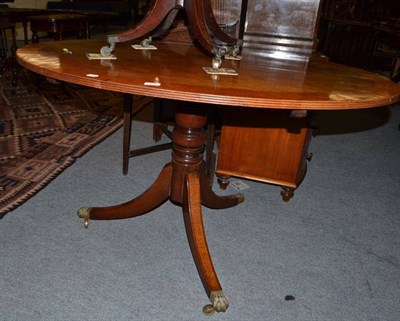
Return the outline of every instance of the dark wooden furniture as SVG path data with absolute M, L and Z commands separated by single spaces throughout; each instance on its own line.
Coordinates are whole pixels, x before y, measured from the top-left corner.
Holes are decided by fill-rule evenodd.
M 225 189 L 231 176 L 255 180 L 282 186 L 281 195 L 284 201 L 288 201 L 305 176 L 307 167 L 306 159 L 310 159 L 311 154 L 307 152 L 311 134 L 308 112 L 294 114 L 289 111 L 275 111 L 263 110 L 251 111 L 239 109 L 234 110 L 226 109 L 222 125 L 217 168 L 216 172 L 221 189 Z M 242 20 L 239 33 L 243 35 L 244 47 L 261 54 L 270 57 L 269 62 L 271 70 L 277 70 L 282 69 L 292 71 L 291 78 L 288 82 L 304 82 L 308 61 L 315 50 L 320 6 L 320 0 L 294 1 L 273 0 L 269 1 L 248 0 Z
M 236 46 L 238 39 L 227 34 L 217 22 L 213 14 L 212 5 L 211 0 L 198 1 L 192 0 L 184 0 L 180 1 L 172 0 L 156 0 L 151 2 L 153 6 L 141 21 L 131 29 L 122 33 L 107 36 L 110 46 L 101 48 L 101 54 L 106 56 L 112 52 L 115 48 L 116 43 L 124 42 L 146 36 L 158 37 L 166 34 L 180 10 L 185 12 L 191 28 L 193 39 L 197 40 L 204 49 L 217 57 L 219 61 L 221 56 L 225 55 L 226 51 Z M 132 105 L 125 98 L 124 125 L 123 164 L 123 173 L 127 174 L 130 157 L 167 148 L 171 145 L 166 143 L 162 146 L 155 146 L 139 150 L 130 150 L 130 141 Z M 155 140 L 158 140 L 162 132 L 170 136 L 168 129 L 163 124 L 155 123 Z
M 223 125 L 220 138 L 217 169 L 218 182 L 221 188 L 225 190 L 231 176 L 244 178 L 282 186 L 281 196 L 284 201 L 288 201 L 293 195 L 295 189 L 300 185 L 306 174 L 307 168 L 306 159 L 310 160 L 311 154 L 307 152 L 311 134 L 308 118 L 293 118 L 290 111 L 260 110 L 243 110 L 237 109 L 224 109 Z
M 396 66 L 397 58 L 400 54 L 399 42 L 400 34 L 400 7 L 397 0 L 324 0 L 321 15 L 321 21 L 319 31 L 319 40 L 318 50 L 326 55 L 333 61 L 353 66 L 370 70 L 375 70 L 388 71 L 393 79 L 396 75 Z
M 134 117 L 143 111 L 145 107 L 152 105 L 153 109 L 153 139 L 155 143 L 159 142 L 164 134 L 170 139 L 172 139 L 172 132 L 170 129 L 174 124 L 174 116 L 180 102 L 175 100 L 159 99 L 155 99 L 148 97 L 126 94 L 124 97 L 124 109 L 123 132 L 123 154 L 122 171 L 124 175 L 128 175 L 129 163 L 129 158 L 156 152 L 172 148 L 172 142 L 154 144 L 150 146 L 139 148 L 131 148 L 131 141 L 132 121 Z M 215 173 L 215 163 L 216 157 L 214 151 L 214 142 L 215 132 L 214 121 L 207 123 L 207 139 L 205 153 L 207 178 L 211 187 Z M 213 119 L 214 110 L 210 108 L 208 111 L 208 119 Z
M 108 35 L 107 38 L 110 45 L 109 48 L 102 48 L 101 53 L 105 55 L 109 54 L 114 50 L 117 43 L 122 43 L 127 41 L 149 36 L 156 37 L 164 35 L 169 29 L 180 11 L 184 12 L 189 23 L 191 32 L 193 37 L 204 50 L 215 55 L 218 59 L 236 48 L 238 44 L 238 38 L 228 35 L 217 22 L 213 13 L 211 0 L 204 0 L 200 1 L 194 0 L 183 0 L 179 1 L 173 0 L 155 0 L 153 6 L 140 23 L 136 25 L 131 29 L 118 34 Z
M 376 30 L 374 46 L 372 53 L 372 61 L 370 65 L 372 69 L 382 69 L 388 71 L 390 79 L 396 82 L 400 82 L 400 18 L 395 25 L 394 29 L 382 28 Z
M 62 40 L 65 33 L 75 33 L 78 39 L 88 38 L 89 32 L 88 16 L 80 14 L 52 14 L 50 15 L 40 15 L 34 16 L 29 18 L 32 35 L 32 43 L 37 43 L 39 40 L 38 33 L 41 32 L 49 33 L 53 34 L 55 40 Z
M 172 136 L 167 124 L 159 122 L 160 118 L 156 114 L 159 109 L 159 101 L 149 97 L 125 94 L 124 97 L 124 109 L 123 132 L 123 154 L 122 171 L 124 175 L 128 175 L 129 163 L 129 158 L 138 156 L 163 150 L 168 149 L 172 147 L 172 143 L 157 144 L 152 146 L 135 149 L 131 149 L 131 141 L 132 119 L 138 114 L 143 111 L 143 109 L 149 105 L 153 105 L 154 111 L 154 115 L 153 120 L 155 121 L 153 125 L 153 141 L 158 142 L 161 138 L 162 134 L 166 134 L 169 138 Z
M 15 25 L 10 23 L 2 22 L 0 20 L 0 71 L 3 72 L 8 68 L 12 69 L 12 74 L 13 78 L 12 83 L 14 89 L 17 84 L 17 78 L 18 80 L 17 71 L 17 66 L 15 54 L 17 49 L 16 38 Z M 11 35 L 11 47 L 8 46 L 7 35 L 7 31 L 10 31 Z
M 24 41 L 27 45 L 29 41 L 28 34 L 28 25 L 29 17 L 36 15 L 42 15 L 47 14 L 47 11 L 44 9 L 18 8 L 0 8 L 0 21 L 12 23 L 22 23 L 24 32 Z
M 115 17 L 115 13 L 109 12 L 82 10 L 56 9 L 46 9 L 24 8 L 6 8 L 0 7 L 0 21 L 11 23 L 22 23 L 23 27 L 24 37 L 24 41 L 25 45 L 29 43 L 28 30 L 28 23 L 31 18 L 35 16 L 53 15 L 62 14 L 81 14 L 86 15 L 89 22 L 94 21 L 98 19 L 109 19 Z M 88 35 L 91 34 L 87 31 Z
M 217 23 L 216 18 L 213 14 L 213 5 L 215 9 L 216 1 L 207 0 L 203 1 L 197 1 L 189 0 L 178 2 L 174 0 L 162 1 L 155 1 L 146 1 L 146 5 L 153 4 L 153 6 L 143 20 L 138 25 L 127 31 L 121 34 L 108 36 L 110 44 L 110 51 L 114 49 L 115 42 L 123 42 L 145 36 L 160 36 L 164 37 L 163 42 L 184 43 L 192 43 L 196 40 L 200 42 L 201 46 L 206 50 L 218 57 L 224 53 L 226 48 L 236 45 L 238 33 L 230 35 L 226 31 L 221 25 Z M 144 148 L 137 150 L 130 150 L 130 143 L 132 112 L 132 97 L 125 96 L 124 119 L 123 167 L 123 173 L 127 175 L 129 164 L 129 158 L 136 156 L 166 149 L 171 147 L 171 143 L 161 144 Z M 163 133 L 171 138 L 171 133 L 166 124 L 161 120 L 165 117 L 161 111 L 160 104 L 164 104 L 167 102 L 157 101 L 155 108 L 155 113 L 153 135 L 155 141 L 160 140 Z M 174 29 L 166 38 L 164 36 L 168 31 L 180 9 L 183 9 L 189 22 L 192 31 L 189 35 L 188 28 L 184 28 L 184 37 L 180 36 Z M 213 144 L 214 130 L 209 130 L 209 141 L 207 145 L 207 167 L 208 179 L 211 184 L 214 174 L 214 165 L 215 161 L 213 157 Z M 141 109 L 145 104 L 138 102 L 136 108 Z M 211 123 L 209 129 L 213 128 Z M 180 19 L 178 24 L 182 22 Z
M 97 15 L 90 15 L 89 17 L 91 25 L 102 25 L 107 28 L 110 25 L 121 25 L 125 27 L 131 24 L 133 19 L 132 16 L 131 3 L 134 1 L 103 1 L 82 0 L 78 1 L 47 1 L 47 9 L 52 11 L 57 10 L 67 12 L 69 11 L 77 13 L 81 12 L 82 14 L 88 13 L 97 12 Z
M 11 56 L 15 55 L 16 46 L 15 35 L 15 25 L 13 24 L 8 23 L 4 23 L 0 21 L 0 71 L 4 71 L 8 64 L 7 54 L 9 50 L 8 45 L 6 32 L 9 30 L 10 32 L 11 30 L 12 38 Z
M 59 42 L 50 42 L 26 46 L 17 50 L 17 59 L 21 65 L 41 75 L 72 83 L 124 93 L 203 104 L 179 109 L 175 116 L 176 126 L 172 133 L 173 145 L 171 162 L 165 165 L 153 185 L 140 196 L 123 204 L 107 207 L 83 207 L 78 212 L 87 227 L 89 219 L 98 220 L 125 219 L 145 214 L 168 200 L 182 207 L 187 235 L 195 263 L 206 292 L 212 304 L 206 308 L 212 311 L 225 311 L 229 306 L 214 268 L 208 248 L 202 218 L 202 205 L 216 209 L 231 207 L 243 201 L 242 194 L 220 197 L 213 193 L 206 179 L 203 152 L 206 134 L 203 128 L 207 121 L 206 112 L 208 104 L 222 105 L 226 108 L 258 109 L 305 110 L 332 110 L 366 108 L 390 104 L 400 100 L 400 86 L 383 77 L 357 69 L 332 63 L 322 59 L 310 59 L 302 79 L 296 81 L 291 70 L 272 69 L 268 58 L 251 50 L 244 50 L 242 61 L 224 61 L 223 66 L 235 68 L 240 75 L 214 77 L 204 72 L 203 67 L 211 64 L 211 58 L 195 46 L 157 43 L 158 50 L 150 55 L 132 49 L 128 43 L 119 45 L 114 52 L 118 59 L 106 64 L 86 59 L 86 52 L 97 52 L 106 42 L 97 40 L 72 40 Z M 152 82 L 155 77 L 159 78 L 160 86 L 147 86 L 145 82 Z M 66 54 L 61 48 L 69 48 L 73 54 Z M 98 77 L 88 77 L 93 73 Z
M 258 50 L 262 50 L 276 58 L 282 57 L 292 60 L 305 60 L 312 52 L 316 47 L 316 39 L 320 6 L 320 0 L 290 1 L 292 0 L 271 0 L 267 1 L 253 0 L 247 0 L 247 9 L 246 20 L 243 31 L 244 46 Z

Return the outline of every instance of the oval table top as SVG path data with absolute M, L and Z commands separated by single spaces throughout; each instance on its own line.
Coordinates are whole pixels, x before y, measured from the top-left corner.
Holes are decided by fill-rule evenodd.
M 319 57 L 312 58 L 308 63 L 286 62 L 284 68 L 278 60 L 255 54 L 249 50 L 243 50 L 241 61 L 223 60 L 222 67 L 235 69 L 239 75 L 211 75 L 204 72 L 203 67 L 211 67 L 211 58 L 192 44 L 153 43 L 158 50 L 136 50 L 131 47 L 131 43 L 118 43 L 114 52 L 117 60 L 89 60 L 85 53 L 99 53 L 101 47 L 107 45 L 106 40 L 66 40 L 68 41 L 46 42 L 26 46 L 17 50 L 17 61 L 29 70 L 48 77 L 81 85 L 124 93 L 194 102 L 246 107 L 289 109 L 326 110 L 367 108 L 392 104 L 400 99 L 400 85 L 382 76 L 351 67 L 333 63 Z M 160 86 L 145 85 L 153 82 L 158 78 Z

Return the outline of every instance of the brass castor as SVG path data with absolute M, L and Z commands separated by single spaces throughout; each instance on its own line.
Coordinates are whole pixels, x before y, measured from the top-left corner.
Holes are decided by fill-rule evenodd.
M 211 315 L 215 312 L 225 312 L 229 306 L 227 299 L 226 299 L 222 290 L 218 291 L 211 291 L 210 298 L 210 300 L 212 304 L 208 304 L 203 307 L 203 313 L 207 316 Z
M 90 214 L 90 209 L 92 209 L 87 207 L 83 207 L 79 209 L 77 214 L 78 214 L 79 217 L 83 219 L 84 227 L 87 228 L 88 228 L 89 224 Z
M 213 306 L 212 304 L 208 304 L 203 307 L 203 311 L 204 315 L 208 316 L 212 315 L 215 311 Z

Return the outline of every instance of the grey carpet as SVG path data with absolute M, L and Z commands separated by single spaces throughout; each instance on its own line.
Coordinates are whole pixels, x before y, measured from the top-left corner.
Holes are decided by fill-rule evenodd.
M 207 317 L 202 315 L 202 308 L 208 301 L 195 268 L 185 234 L 181 209 L 168 202 L 149 214 L 133 219 L 114 221 L 91 221 L 89 229 L 85 230 L 75 211 L 80 207 L 108 205 L 125 201 L 139 194 L 151 184 L 170 155 L 170 150 L 131 159 L 129 175 L 124 178 L 121 168 L 122 131 L 118 132 L 94 148 L 29 201 L 0 220 L 0 321 L 62 320 L 66 321 L 147 320 L 314 321 L 398 321 L 400 317 L 400 133 L 400 107 L 354 111 L 320 112 L 314 121 L 319 127 L 309 149 L 314 154 L 306 178 L 289 203 L 282 202 L 278 187 L 245 180 L 250 188 L 244 191 L 246 202 L 236 207 L 224 210 L 203 209 L 206 232 L 215 267 L 230 306 L 227 312 Z M 134 122 L 134 146 L 144 146 L 151 143 L 151 124 L 144 122 Z M 214 190 L 222 194 L 235 192 L 231 187 L 222 193 L 215 183 Z M 284 300 L 290 294 L 295 300 Z

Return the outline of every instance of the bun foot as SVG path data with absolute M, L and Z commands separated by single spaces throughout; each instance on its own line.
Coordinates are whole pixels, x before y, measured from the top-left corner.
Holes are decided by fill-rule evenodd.
M 294 189 L 289 187 L 282 187 L 281 195 L 284 202 L 288 202 L 294 195 Z
M 225 190 L 226 190 L 226 189 L 230 182 L 230 180 L 229 182 L 230 176 L 224 175 L 217 175 L 217 181 L 219 185 L 220 189 Z

